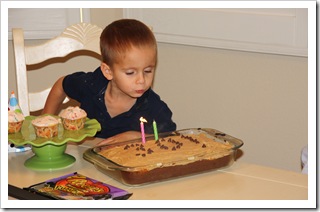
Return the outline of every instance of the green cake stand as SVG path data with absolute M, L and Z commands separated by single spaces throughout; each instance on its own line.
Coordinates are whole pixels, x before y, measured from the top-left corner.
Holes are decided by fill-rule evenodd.
M 17 146 L 22 146 L 28 144 L 32 145 L 32 150 L 34 154 L 31 158 L 27 159 L 24 164 L 27 168 L 34 170 L 45 171 L 63 169 L 71 166 L 75 163 L 76 159 L 71 155 L 70 155 L 65 152 L 68 142 L 79 142 L 83 141 L 87 137 L 93 137 L 97 132 L 101 130 L 101 126 L 96 119 L 89 119 L 87 118 L 83 129 L 75 131 L 64 130 L 62 124 L 59 124 L 58 131 L 58 135 L 52 138 L 41 138 L 36 136 L 34 128 L 30 122 L 37 117 L 33 116 L 26 116 L 20 132 L 12 134 L 8 134 L 8 140 L 12 143 Z

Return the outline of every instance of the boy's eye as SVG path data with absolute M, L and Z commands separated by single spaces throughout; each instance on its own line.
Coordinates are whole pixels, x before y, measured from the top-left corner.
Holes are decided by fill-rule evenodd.
M 127 72 L 126 70 L 126 75 L 130 75 L 134 74 L 134 71 L 132 70 L 128 70 Z
M 125 71 L 125 74 L 128 75 L 134 75 L 137 71 L 133 69 L 129 69 Z M 149 67 L 145 69 L 144 68 L 143 72 L 149 74 L 147 73 L 152 73 L 153 71 L 153 67 Z
M 153 68 L 148 68 L 143 71 L 146 73 L 152 73 Z

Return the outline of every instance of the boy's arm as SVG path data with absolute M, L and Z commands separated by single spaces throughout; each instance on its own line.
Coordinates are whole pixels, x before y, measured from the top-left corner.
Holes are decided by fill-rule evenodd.
M 62 77 L 58 79 L 53 86 L 47 98 L 42 114 L 55 114 L 65 98 L 67 96 L 64 91 L 63 88 L 62 84 L 64 77 Z

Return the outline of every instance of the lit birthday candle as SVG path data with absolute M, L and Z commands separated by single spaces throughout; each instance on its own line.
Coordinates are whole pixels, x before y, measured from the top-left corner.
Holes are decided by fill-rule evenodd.
M 158 140 L 158 134 L 157 125 L 154 119 L 153 124 L 154 136 L 155 140 Z
M 140 121 L 141 134 L 142 140 L 143 145 L 145 142 L 145 135 L 144 126 L 144 122 L 147 123 L 147 120 L 142 117 L 141 116 Z

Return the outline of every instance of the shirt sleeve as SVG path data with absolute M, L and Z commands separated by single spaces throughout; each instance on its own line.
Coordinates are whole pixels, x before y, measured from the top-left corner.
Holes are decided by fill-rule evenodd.
M 157 123 L 157 127 L 159 132 L 166 132 L 175 131 L 176 129 L 176 125 L 174 121 L 173 123 L 172 116 L 172 112 L 166 104 L 164 103 L 163 107 L 161 109 L 156 116 Z
M 86 74 L 85 72 L 75 72 L 75 73 L 68 75 L 64 78 L 63 83 L 62 83 L 64 91 L 67 95 L 69 97 L 78 101 L 79 102 L 81 102 L 81 96 L 83 95 L 84 83 L 85 78 Z

